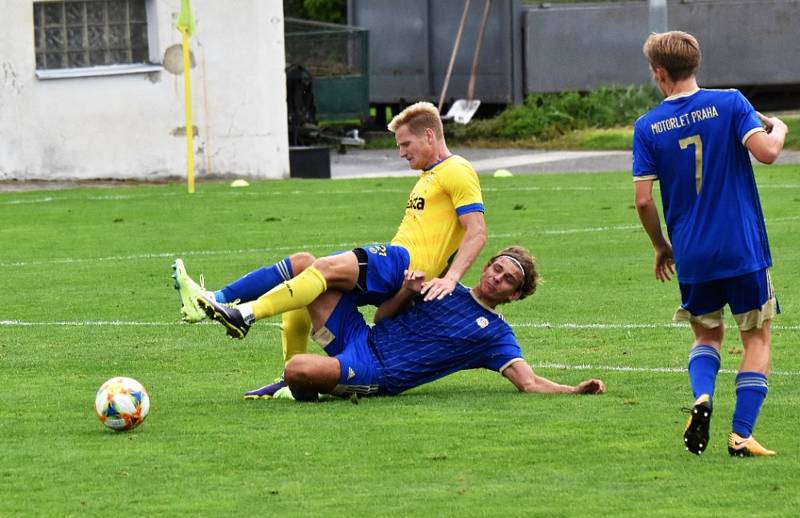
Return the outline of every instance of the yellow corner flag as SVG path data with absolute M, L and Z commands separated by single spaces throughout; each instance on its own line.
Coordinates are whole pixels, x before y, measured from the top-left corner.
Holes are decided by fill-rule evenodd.
M 191 9 L 190 0 L 181 0 L 181 9 L 177 17 L 176 28 L 182 32 L 186 31 L 190 37 L 195 33 L 195 20 Z
M 192 118 L 190 67 L 191 66 L 189 48 L 189 36 L 195 32 L 195 20 L 191 9 L 190 0 L 181 0 L 181 9 L 177 18 L 176 27 L 182 34 L 183 65 L 185 97 L 186 131 L 187 175 L 187 185 L 189 193 L 195 193 L 194 176 L 194 157 L 193 138 L 194 130 Z

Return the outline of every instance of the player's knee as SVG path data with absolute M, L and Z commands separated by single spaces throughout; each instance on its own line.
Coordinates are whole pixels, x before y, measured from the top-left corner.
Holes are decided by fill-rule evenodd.
M 303 361 L 302 354 L 293 357 L 285 364 L 283 375 L 284 379 L 290 387 L 299 383 L 301 379 L 303 370 L 302 365 Z
M 292 391 L 315 391 L 321 393 L 328 393 L 337 385 L 340 375 L 339 361 L 335 358 L 313 354 L 298 354 L 290 359 L 284 370 L 284 378 Z
M 724 327 L 721 325 L 715 328 L 704 328 L 698 325 L 695 329 L 695 344 L 704 345 L 709 345 L 718 349 L 720 348 L 724 337 Z
M 340 275 L 342 258 L 343 254 L 333 256 L 327 256 L 314 260 L 312 265 L 323 275 L 327 282 L 336 281 Z
M 291 387 L 295 387 L 306 386 L 314 382 L 314 358 L 318 355 L 302 354 L 298 354 L 291 358 L 284 368 L 284 378 L 287 384 Z
M 293 274 L 297 275 L 306 269 L 314 263 L 316 259 L 315 256 L 307 252 L 300 252 L 290 256 Z
M 324 257 L 315 260 L 313 264 L 314 268 L 318 270 L 326 280 L 329 289 L 333 288 L 345 291 L 351 289 L 357 280 L 359 272 L 358 260 L 354 253 L 350 252 Z
M 315 355 L 301 354 L 292 358 L 287 364 L 284 370 L 284 378 L 293 396 L 296 401 L 314 401 L 318 400 L 318 391 L 313 359 Z
M 328 256 L 315 259 L 312 264 L 319 271 L 324 274 L 334 268 L 336 263 L 336 256 Z

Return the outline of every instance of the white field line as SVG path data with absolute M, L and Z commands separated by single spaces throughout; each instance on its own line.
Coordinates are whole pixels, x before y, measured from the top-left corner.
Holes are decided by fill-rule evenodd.
M 293 252 L 314 249 L 343 250 L 377 241 L 366 240 L 359 242 L 329 243 L 303 244 L 299 245 L 229 250 L 186 251 L 178 252 L 161 252 L 86 258 L 61 258 L 46 260 L 32 261 L 0 262 L 0 268 L 35 266 L 50 264 L 71 264 L 92 262 L 127 261 L 145 259 L 157 259 L 199 256 L 235 255 L 246 254 L 267 254 L 271 252 Z M 602 232 L 640 230 L 641 226 L 637 224 L 624 225 L 572 228 L 564 229 L 533 229 L 523 232 L 493 233 L 488 235 L 488 239 L 508 239 L 506 238 L 544 235 L 562 235 L 582 233 L 597 233 Z M 800 220 L 800 216 L 788 216 L 768 219 L 766 223 L 771 223 Z
M 173 322 L 121 321 L 42 321 L 38 322 L 13 320 L 0 320 L 0 327 L 42 327 L 46 326 L 65 327 L 122 327 L 126 326 L 139 327 L 169 327 L 181 324 Z M 543 362 L 531 363 L 533 368 L 584 371 L 629 372 L 664 373 L 687 373 L 687 368 L 665 367 L 638 367 L 615 365 L 603 365 L 581 364 L 577 365 Z M 631 329 L 673 327 L 687 327 L 686 325 L 676 324 L 606 324 L 598 323 L 582 324 L 572 323 L 562 324 L 540 323 L 512 323 L 512 327 L 558 328 L 565 329 Z M 800 371 L 790 371 L 772 370 L 770 375 L 800 377 Z M 777 330 L 800 330 L 800 326 L 772 326 Z M 720 373 L 734 374 L 738 371 L 723 368 Z M 276 327 L 281 324 L 275 322 L 270 322 L 265 325 Z M 212 325 L 214 322 L 203 322 L 198 325 Z
M 142 259 L 159 259 L 198 256 L 237 255 L 255 253 L 265 253 L 275 251 L 288 251 L 292 252 L 311 249 L 312 245 L 300 245 L 298 246 L 282 246 L 232 250 L 188 251 L 180 252 L 162 252 L 112 256 L 85 258 L 64 258 L 39 261 L 27 261 L 0 263 L 0 267 L 12 267 L 33 266 L 49 264 L 68 264 L 94 262 L 121 261 L 126 261 Z M 314 248 L 319 247 L 328 247 L 332 249 L 351 248 L 360 245 L 354 243 L 340 243 L 336 244 L 323 244 L 313 245 Z
M 543 230 L 532 230 L 528 232 L 514 232 L 498 234 L 490 234 L 488 238 L 499 238 L 520 237 L 530 235 L 560 235 L 580 233 L 591 233 L 613 231 L 633 230 L 642 229 L 641 225 L 618 225 L 616 226 L 610 226 L 592 227 L 565 229 Z
M 508 322 L 514 328 L 584 330 L 618 330 L 641 329 L 671 329 L 675 328 L 688 329 L 688 324 L 671 322 L 661 323 L 569 323 L 533 322 Z M 177 321 L 135 321 L 115 320 L 33 321 L 7 319 L 0 321 L 0 326 L 13 327 L 23 327 L 58 326 L 71 327 L 90 327 L 94 326 L 101 327 L 130 326 L 155 327 L 185 325 Z M 772 326 L 772 330 L 795 331 L 800 331 L 800 325 L 785 325 L 777 324 Z M 264 322 L 258 326 L 280 326 L 278 322 Z M 213 325 L 212 321 L 204 321 L 193 325 Z
M 131 194 L 106 195 L 90 196 L 86 197 L 80 196 L 54 196 L 50 195 L 37 198 L 22 198 L 1 201 L 0 205 L 13 205 L 36 204 L 59 202 L 104 201 L 117 201 L 151 199 L 163 197 L 170 197 L 183 196 L 185 193 L 170 192 L 168 193 Z M 271 190 L 269 191 L 226 191 L 195 193 L 200 197 L 229 196 L 236 197 L 257 196 L 261 197 L 268 196 L 287 196 L 320 194 L 315 192 L 295 190 Z M 383 189 L 349 190 L 326 190 L 325 195 L 337 194 L 346 195 L 384 193 L 400 193 L 407 192 L 407 189 L 393 188 Z
M 158 197 L 172 197 L 182 195 L 184 193 L 152 193 L 150 194 L 108 195 L 84 197 L 74 196 L 46 196 L 35 198 L 21 198 L 0 201 L 0 205 L 16 205 L 39 204 L 60 202 L 101 201 L 117 201 L 151 199 Z M 608 191 L 622 190 L 627 191 L 631 190 L 630 186 L 588 187 L 583 186 L 569 187 L 543 187 L 527 186 L 529 187 L 505 188 L 486 187 L 481 190 L 485 192 L 515 192 L 538 191 L 554 192 L 595 191 L 599 190 Z M 279 196 L 283 197 L 301 195 L 312 196 L 320 192 L 292 190 L 277 191 L 272 190 L 268 191 L 227 191 L 196 193 L 202 197 L 224 196 L 228 197 L 267 196 Z M 324 195 L 357 195 L 362 196 L 366 194 L 397 194 L 408 193 L 409 189 L 401 188 L 379 188 L 375 189 L 353 190 L 334 189 L 325 191 Z
M 343 250 L 377 241 L 366 240 L 359 242 L 329 243 L 303 244 L 298 245 L 228 250 L 189 251 L 175 252 L 160 252 L 85 258 L 60 258 L 45 260 L 9 262 L 1 262 L 0 267 L 17 267 L 36 266 L 50 264 L 71 264 L 93 262 L 126 261 L 146 259 L 158 259 L 199 256 L 216 256 L 220 255 L 231 256 L 246 254 L 268 254 L 272 252 L 294 252 L 314 249 Z M 531 235 L 553 235 L 579 233 L 587 233 L 617 230 L 633 230 L 641 227 L 637 225 L 625 225 L 613 227 L 597 227 L 572 229 L 536 231 L 493 234 L 488 235 L 488 239 L 502 239 L 512 237 L 521 237 Z
M 32 321 L 10 320 L 0 320 L 0 326 L 7 327 L 43 327 L 47 326 L 62 327 L 123 327 L 128 326 L 149 327 L 174 326 L 177 322 L 158 322 L 136 321 L 121 321 L 117 320 L 105 321 Z
M 538 363 L 530 363 L 533 368 L 565 370 L 595 371 L 616 372 L 634 372 L 657 373 L 687 373 L 687 368 L 663 367 L 641 367 L 592 365 L 590 364 L 574 365 L 540 362 Z M 796 377 L 800 375 L 800 371 L 793 371 L 771 370 L 769 375 L 786 376 Z M 737 374 L 738 370 L 728 369 L 720 369 L 719 372 L 726 374 Z
M 49 195 L 36 198 L 19 198 L 0 201 L 0 205 L 15 205 L 38 204 L 62 202 L 99 201 L 117 201 L 151 199 L 158 197 L 172 197 L 185 195 L 183 193 L 171 192 L 170 193 L 124 194 L 88 196 L 54 195 Z M 262 191 L 223 191 L 196 193 L 199 197 L 207 197 L 224 196 L 228 197 L 269 196 L 282 196 L 280 197 L 303 195 L 312 196 L 320 192 L 295 190 L 276 190 Z M 486 187 L 481 190 L 485 192 L 553 191 L 555 192 L 588 191 L 602 190 L 606 191 L 617 190 L 631 190 L 630 186 L 588 187 L 583 186 L 569 187 L 545 187 L 527 186 L 529 187 L 506 188 Z M 410 192 L 405 188 L 399 188 L 388 187 L 384 188 L 364 189 L 333 189 L 324 191 L 324 195 L 359 195 L 384 193 L 385 194 L 400 194 Z
M 170 192 L 166 193 L 128 194 L 97 195 L 93 196 L 57 195 L 50 195 L 34 198 L 14 198 L 0 201 L 0 205 L 18 205 L 81 201 L 117 201 L 151 199 L 158 197 L 166 197 L 185 196 L 183 192 Z M 482 190 L 486 192 L 544 192 L 607 191 L 632 191 L 632 187 L 627 184 L 605 186 L 544 187 L 534 186 L 496 187 L 485 186 Z M 313 191 L 291 190 L 284 190 L 252 191 L 233 190 L 197 193 L 201 197 L 227 196 L 238 197 L 256 196 L 260 197 L 269 196 L 284 196 L 309 195 L 320 194 Z M 392 187 L 367 189 L 334 189 L 325 191 L 324 195 L 358 195 L 382 193 L 406 193 L 409 189 Z M 781 190 L 800 189 L 800 184 L 773 184 L 759 186 L 759 190 Z

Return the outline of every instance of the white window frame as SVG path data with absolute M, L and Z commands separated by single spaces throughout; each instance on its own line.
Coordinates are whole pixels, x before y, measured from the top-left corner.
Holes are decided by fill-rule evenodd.
M 98 65 L 94 66 L 40 69 L 36 68 L 35 73 L 37 78 L 41 80 L 125 75 L 132 74 L 141 74 L 158 73 L 164 70 L 163 65 L 152 63 L 126 63 L 124 64 Z M 153 28 L 155 21 L 153 0 L 144 0 L 146 16 L 148 47 L 148 58 L 152 58 L 153 52 L 153 37 L 156 33 Z M 40 5 L 49 2 L 64 4 L 70 0 L 40 0 L 32 3 L 33 9 L 38 9 Z M 37 30 L 34 26 L 34 38 Z

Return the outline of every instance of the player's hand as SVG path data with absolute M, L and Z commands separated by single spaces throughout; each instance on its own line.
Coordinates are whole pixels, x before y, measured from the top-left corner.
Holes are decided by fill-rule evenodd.
M 591 380 L 586 380 L 578 384 L 575 388 L 575 393 L 580 394 L 600 394 L 605 392 L 605 386 L 602 380 L 596 379 L 589 379 Z
M 451 279 L 447 277 L 442 278 L 434 278 L 429 282 L 423 283 L 421 293 L 425 296 L 423 301 L 429 301 L 434 299 L 438 299 L 440 300 L 454 291 L 457 281 Z
M 420 293 L 423 287 L 425 279 L 425 273 L 421 271 L 415 270 L 404 270 L 404 280 L 402 286 L 405 289 L 414 293 Z
M 765 129 L 767 133 L 771 132 L 773 128 L 773 124 L 769 117 L 767 117 L 761 113 L 757 111 L 756 112 L 756 113 Z
M 765 130 L 768 134 L 772 133 L 773 129 L 777 126 L 783 128 L 785 132 L 788 132 L 788 128 L 784 122 L 780 119 L 776 117 L 768 117 L 764 115 L 757 111 L 756 113 L 763 125 Z
M 662 281 L 662 282 L 671 280 L 671 276 L 674 275 L 674 264 L 671 245 L 667 243 L 662 247 L 656 249 L 654 270 L 656 279 Z

